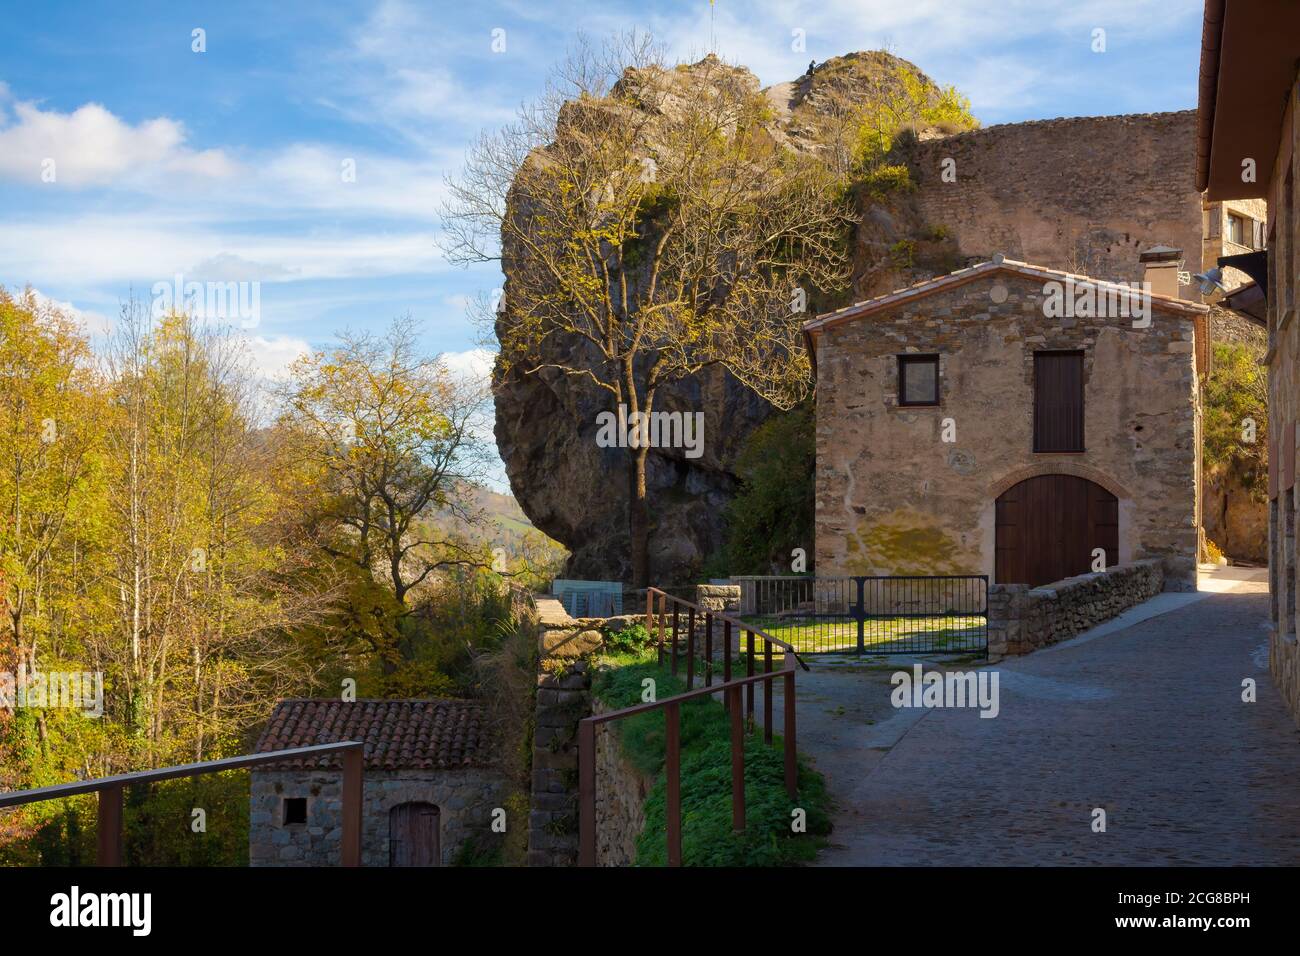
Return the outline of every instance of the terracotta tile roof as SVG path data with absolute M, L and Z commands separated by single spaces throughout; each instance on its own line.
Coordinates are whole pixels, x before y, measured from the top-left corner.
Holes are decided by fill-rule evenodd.
M 386 700 L 368 699 L 346 702 L 335 699 L 288 699 L 277 702 L 255 749 L 257 753 L 353 740 L 364 742 L 365 770 L 446 769 L 492 766 L 495 754 L 489 721 L 480 701 L 447 699 Z M 267 770 L 339 768 L 339 756 L 330 754 L 317 758 L 300 758 L 266 766 Z
M 803 327 L 805 333 L 815 334 L 828 327 L 865 316 L 906 301 L 922 297 L 987 276 L 1000 273 L 1048 281 L 1071 280 L 1076 287 L 1095 286 L 1100 290 L 1112 290 L 1120 295 L 1133 296 L 1133 289 L 1121 284 L 1009 259 L 996 255 L 992 261 L 983 262 L 951 273 L 919 282 L 913 285 L 818 316 L 806 322 Z M 1152 307 L 1185 314 L 1202 315 L 1208 311 L 1208 306 L 1179 298 L 1149 293 Z

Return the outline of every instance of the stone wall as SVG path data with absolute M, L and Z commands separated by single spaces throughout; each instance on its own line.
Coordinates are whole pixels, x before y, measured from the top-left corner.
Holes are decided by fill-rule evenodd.
M 1207 474 L 1203 487 L 1203 524 L 1207 538 L 1235 562 L 1264 565 L 1268 560 L 1268 504 L 1243 486 L 1235 474 Z
M 739 614 L 741 603 L 741 585 L 697 585 L 694 603 L 709 611 L 733 614 Z
M 1257 349 L 1261 358 L 1267 347 L 1267 331 L 1266 327 L 1226 308 L 1212 306 L 1209 315 L 1210 338 L 1213 343 L 1241 344 Z
M 1070 474 L 1088 479 L 1115 495 L 1119 503 L 1119 551 L 1112 563 L 1160 556 L 1170 589 L 1195 588 L 1197 542 L 1197 395 L 1193 315 L 1153 308 L 1149 326 L 1134 328 L 1131 319 L 1118 317 L 1049 318 L 1044 315 L 1044 281 L 1019 274 L 990 270 L 977 278 L 823 329 L 817 340 L 816 566 L 820 575 L 904 575 L 995 574 L 996 498 L 1015 483 L 1040 474 Z M 1085 453 L 1063 454 L 1033 452 L 1034 351 L 1072 348 L 1084 352 Z M 913 352 L 939 354 L 940 403 L 932 407 L 898 404 L 897 355 Z M 945 422 L 951 422 L 953 442 L 944 440 Z
M 1081 575 L 1036 588 L 1021 584 L 990 585 L 988 593 L 988 643 L 990 660 L 1027 653 L 1045 646 L 1066 640 L 1110 619 L 1162 591 L 1164 585 L 1162 564 L 1159 560 L 1149 559 L 1113 567 L 1104 572 Z
M 543 669 L 538 673 L 527 860 L 529 866 L 576 866 L 578 855 L 578 723 L 590 714 L 591 704 L 589 662 L 581 659 L 570 660 L 560 667 L 547 667 L 543 658 Z
M 1139 280 L 1138 252 L 1159 244 L 1182 249 L 1198 273 L 1202 246 L 1202 200 L 1195 188 L 1195 110 L 1181 112 L 1053 119 L 994 126 L 917 144 L 912 169 L 919 211 L 931 228 L 942 228 L 956 240 L 960 254 L 979 261 L 999 252 L 1015 259 L 1105 279 Z M 946 158 L 955 161 L 956 182 L 945 182 L 942 175 Z M 1199 301 L 1195 284 L 1182 287 L 1183 297 Z
M 591 713 L 591 657 L 602 649 L 605 635 L 645 621 L 644 615 L 573 619 L 554 598 L 536 598 L 539 618 L 539 663 L 535 709 L 527 863 L 531 866 L 575 866 L 578 858 L 578 723 Z
M 250 866 L 339 866 L 341 849 L 341 771 L 288 771 L 255 769 L 250 773 Z M 364 776 L 364 801 L 362 835 L 362 866 L 387 866 L 389 862 L 389 810 L 402 803 L 425 802 L 439 806 L 440 848 L 443 865 L 449 864 L 468 838 L 490 835 L 492 810 L 502 806 L 509 786 L 501 773 L 490 769 L 436 770 L 415 769 L 403 771 L 367 771 Z M 306 824 L 284 825 L 283 800 L 298 797 L 307 798 Z
M 596 735 L 596 806 L 597 862 L 598 866 L 630 866 L 636 863 L 636 840 L 643 830 L 645 822 L 644 803 L 655 781 L 643 775 L 622 756 L 616 727 L 607 723 L 598 725 Z M 599 700 L 593 703 L 593 714 L 603 713 L 610 709 Z
M 1266 360 L 1269 370 L 1270 473 L 1270 590 L 1273 596 L 1269 660 L 1271 674 L 1295 720 L 1300 724 L 1300 642 L 1297 638 L 1300 608 L 1296 598 L 1300 563 L 1297 553 L 1296 514 L 1300 499 L 1300 486 L 1284 467 L 1286 442 L 1296 443 L 1296 426 L 1300 418 L 1300 282 L 1296 278 L 1300 268 L 1300 93 L 1297 89 L 1297 75 L 1290 84 L 1281 129 L 1283 133 L 1274 166 L 1269 175 L 1268 211 L 1269 215 L 1269 272 L 1273 285 L 1268 294 L 1269 339 Z

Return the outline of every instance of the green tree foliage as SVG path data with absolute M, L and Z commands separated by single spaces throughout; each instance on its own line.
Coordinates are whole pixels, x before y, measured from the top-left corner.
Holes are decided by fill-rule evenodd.
M 811 560 L 807 571 L 812 572 L 813 530 L 815 490 L 815 409 L 809 401 L 786 413 L 775 413 L 749 436 L 737 460 L 736 471 L 742 484 L 726 510 L 726 572 L 732 574 L 790 573 L 791 551 L 802 547 Z
M 914 134 L 924 127 L 938 127 L 948 133 L 977 128 L 979 124 L 970 111 L 970 101 L 952 86 L 937 88 L 928 82 L 915 68 L 903 63 L 896 63 L 881 81 L 872 85 L 858 107 L 855 157 L 860 169 L 870 170 L 884 164 L 892 152 L 899 134 L 906 130 Z
M 284 696 L 338 695 L 342 677 L 356 677 L 362 694 L 416 697 L 479 694 L 486 680 L 479 658 L 504 649 L 513 612 L 506 583 L 489 569 L 492 538 L 470 539 L 460 531 L 475 499 L 464 467 L 473 424 L 456 401 L 463 394 L 436 360 L 370 340 L 352 340 L 300 366 L 282 419 L 267 427 L 271 405 L 238 338 L 183 314 L 154 315 L 142 304 L 128 301 L 103 354 L 95 355 L 77 323 L 32 293 L 0 290 L 0 671 L 5 675 L 69 672 L 103 675 L 102 716 L 71 707 L 0 706 L 0 790 L 28 788 L 246 752 L 274 702 Z M 247 774 L 226 774 L 129 789 L 126 804 L 126 855 L 132 864 L 240 865 L 247 854 Z M 77 865 L 94 861 L 94 798 L 34 804 L 0 815 L 0 863 Z M 207 832 L 192 827 L 196 807 L 206 812 Z
M 1233 474 L 1241 484 L 1260 500 L 1264 500 L 1267 486 L 1267 431 L 1268 395 L 1266 370 L 1258 364 L 1259 350 L 1235 343 L 1214 343 L 1214 365 L 1204 387 L 1203 460 L 1208 473 Z
M 907 64 L 896 63 L 885 75 L 868 89 L 852 117 L 857 129 L 853 143 L 853 162 L 857 178 L 872 195 L 882 199 L 887 193 L 914 189 L 908 167 L 895 158 L 894 151 L 899 135 L 905 131 L 915 134 L 924 127 L 937 127 L 947 134 L 977 128 L 979 124 L 970 111 L 970 101 L 952 86 L 939 88 L 929 83 L 919 71 Z

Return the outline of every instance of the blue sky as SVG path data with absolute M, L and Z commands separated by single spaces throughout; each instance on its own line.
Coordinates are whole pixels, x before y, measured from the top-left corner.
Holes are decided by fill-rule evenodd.
M 1194 108 L 1202 4 L 1197 0 L 1081 0 L 1077 2 L 930 0 L 717 1 L 709 2 L 479 2 L 89 3 L 0 1 L 0 284 L 26 286 L 79 311 L 94 332 L 108 327 L 130 289 L 147 298 L 153 284 L 174 277 L 260 281 L 261 312 L 256 326 L 244 330 L 268 375 L 342 328 L 380 327 L 407 311 L 421 321 L 428 347 L 459 367 L 482 369 L 486 360 L 464 310 L 466 300 L 502 283 L 493 267 L 464 270 L 444 263 L 436 245 L 443 176 L 458 169 L 466 146 L 481 129 L 507 123 L 518 105 L 540 93 L 546 72 L 579 30 L 597 37 L 634 26 L 651 29 L 678 59 L 697 59 L 711 49 L 754 70 L 764 85 L 797 77 L 811 59 L 882 47 L 914 62 L 938 82 L 962 89 L 985 125 L 1048 117 Z M 1095 28 L 1106 30 L 1106 52 L 1091 51 Z M 192 51 L 194 29 L 206 32 L 206 53 Z M 791 50 L 794 30 L 805 31 L 806 52 Z M 504 29 L 505 51 L 492 52 L 492 33 Z M 54 182 L 42 181 L 43 162 L 54 158 Z M 355 182 L 343 182 L 344 161 L 355 161 Z

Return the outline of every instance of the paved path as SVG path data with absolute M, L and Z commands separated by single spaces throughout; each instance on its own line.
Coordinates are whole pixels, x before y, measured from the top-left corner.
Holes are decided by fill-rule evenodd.
M 1080 639 L 998 665 L 1001 714 L 982 720 L 975 709 L 894 710 L 888 700 L 893 663 L 877 669 L 824 667 L 799 677 L 800 749 L 814 757 L 839 804 L 832 847 L 822 853 L 821 865 L 1300 864 L 1300 736 L 1268 677 L 1265 627 L 1268 605 L 1266 582 L 1242 581 L 1124 629 Z M 1107 812 L 1107 832 L 1092 833 L 1092 811 L 1100 806 Z M 1242 703 L 1242 679 L 1256 679 L 1257 703 Z

